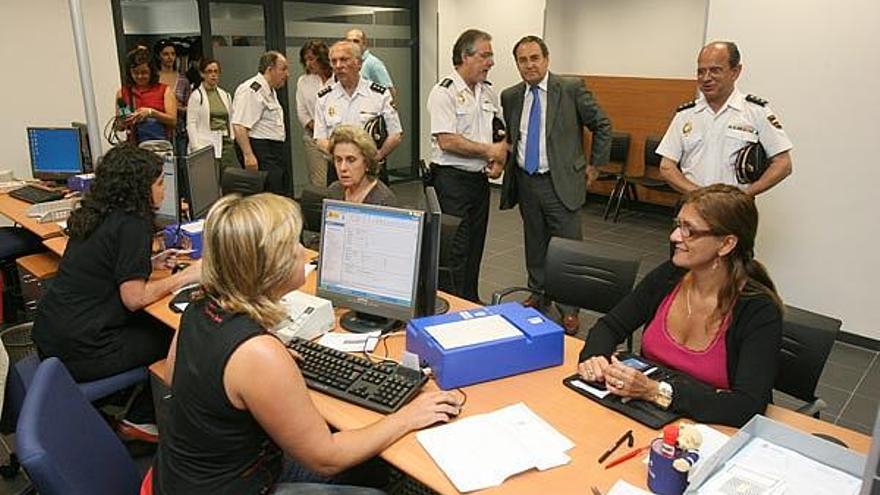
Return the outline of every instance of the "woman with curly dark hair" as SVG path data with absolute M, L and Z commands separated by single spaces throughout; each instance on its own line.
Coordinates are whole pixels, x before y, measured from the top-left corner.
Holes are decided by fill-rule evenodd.
M 33 330 L 33 338 L 42 357 L 55 356 L 62 360 L 77 381 L 92 381 L 152 363 L 166 356 L 171 337 L 170 330 L 141 310 L 177 288 L 200 280 L 201 265 L 198 261 L 179 273 L 157 280 L 150 280 L 151 270 L 162 268 L 173 259 L 174 251 L 170 250 L 151 258 L 154 211 L 162 201 L 164 193 L 161 160 L 154 154 L 128 144 L 112 149 L 104 156 L 96 170 L 95 181 L 78 209 L 74 211 L 68 221 L 69 242 L 62 258 L 58 273 L 47 293 L 40 301 Z M 152 409 L 148 394 L 143 394 L 130 417 L 133 423 L 147 420 Z

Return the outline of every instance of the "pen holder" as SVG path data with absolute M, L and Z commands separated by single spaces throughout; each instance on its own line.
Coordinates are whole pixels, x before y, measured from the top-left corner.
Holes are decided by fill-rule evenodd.
M 659 438 L 652 441 L 649 458 L 647 485 L 652 492 L 661 495 L 682 495 L 687 485 L 688 472 L 680 472 L 673 467 L 673 462 L 686 452 L 676 448 L 674 457 L 666 457 L 662 452 L 661 448 L 663 441 Z

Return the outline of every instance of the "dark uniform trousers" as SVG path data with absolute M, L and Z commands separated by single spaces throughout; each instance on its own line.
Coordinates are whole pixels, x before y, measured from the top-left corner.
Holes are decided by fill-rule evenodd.
M 570 210 L 564 205 L 555 192 L 550 173 L 530 175 L 517 166 L 517 181 L 519 208 L 523 222 L 528 283 L 530 288 L 544 289 L 545 277 L 545 260 L 550 238 L 555 237 L 582 240 L 582 229 L 579 210 Z
M 288 169 L 286 162 L 285 142 L 265 139 L 257 139 L 251 138 L 250 141 L 253 152 L 257 159 L 259 170 L 264 171 L 268 173 L 266 184 L 266 191 L 282 195 L 289 196 L 288 186 L 289 182 L 288 173 Z
M 451 256 L 457 266 L 453 271 L 455 294 L 471 301 L 479 303 L 478 287 L 480 268 L 485 241 L 489 215 L 489 183 L 483 172 L 467 172 L 448 166 L 432 164 L 433 181 L 443 213 L 459 217 L 461 221 L 452 244 Z

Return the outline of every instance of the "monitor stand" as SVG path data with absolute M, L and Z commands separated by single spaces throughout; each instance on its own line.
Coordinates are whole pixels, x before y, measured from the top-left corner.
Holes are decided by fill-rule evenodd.
M 438 295 L 435 298 L 435 315 L 445 314 L 450 310 L 450 306 L 449 301 L 443 298 Z
M 366 333 L 376 331 L 380 331 L 383 335 L 403 326 L 403 322 L 374 315 L 367 313 L 352 311 L 348 311 L 340 317 L 340 325 L 346 330 L 353 333 Z

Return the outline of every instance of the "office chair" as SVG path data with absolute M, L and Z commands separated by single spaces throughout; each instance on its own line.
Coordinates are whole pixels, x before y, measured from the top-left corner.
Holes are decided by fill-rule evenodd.
M 443 291 L 449 293 L 458 293 L 458 285 L 461 281 L 456 280 L 455 274 L 459 271 L 460 267 L 464 260 L 453 257 L 452 252 L 455 235 L 459 228 L 461 221 L 460 217 L 449 215 L 445 213 L 441 215 L 441 226 L 438 269 L 438 288 Z
M 644 188 L 666 193 L 679 194 L 665 180 L 649 176 L 649 170 L 655 169 L 658 176 L 662 157 L 655 152 L 660 143 L 662 138 L 655 136 L 648 136 L 645 141 L 644 156 L 645 173 L 641 176 L 631 176 L 624 174 L 620 187 L 616 189 L 614 213 L 614 222 L 617 222 L 622 201 L 625 195 L 627 200 L 634 201 L 638 201 L 636 185 L 640 186 Z M 608 212 L 606 207 L 606 217 Z
M 119 439 L 84 396 L 58 358 L 49 358 L 39 365 L 24 403 L 16 431 L 16 448 L 22 464 L 41 495 L 115 495 L 139 493 L 141 480 L 134 462 Z
M 617 189 L 623 185 L 631 138 L 629 133 L 619 132 L 613 132 L 612 137 L 609 163 L 599 168 L 599 175 L 595 180 L 598 182 L 614 181 L 614 185 L 606 203 L 603 219 L 607 220 Z
M 503 298 L 513 293 L 525 291 L 541 296 L 545 296 L 559 304 L 570 305 L 602 313 L 606 313 L 618 304 L 632 290 L 641 260 L 638 257 L 623 255 L 613 247 L 593 241 L 589 242 L 553 237 L 550 241 L 547 252 L 545 268 L 545 291 L 541 291 L 524 287 L 512 287 L 494 293 L 492 299 L 493 305 L 501 302 Z M 628 348 L 632 351 L 632 341 L 628 338 Z
M 783 337 L 779 355 L 779 369 L 774 388 L 807 403 L 796 411 L 818 418 L 827 405 L 824 401 L 815 395 L 816 387 L 841 325 L 840 320 L 786 305 L 783 320 Z
M 433 177 L 431 169 L 429 163 L 428 165 L 424 159 L 419 159 L 418 167 L 419 177 L 421 180 L 424 188 L 428 187 L 433 185 Z
M 222 171 L 221 182 L 221 189 L 224 195 L 228 194 L 237 193 L 247 196 L 265 191 L 265 186 L 268 173 L 264 171 L 256 171 L 231 167 L 227 167 Z

